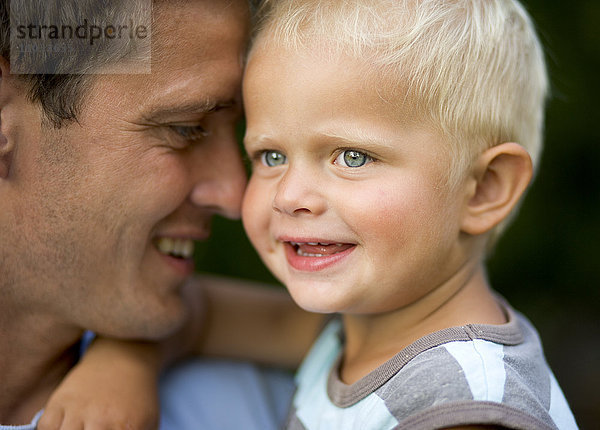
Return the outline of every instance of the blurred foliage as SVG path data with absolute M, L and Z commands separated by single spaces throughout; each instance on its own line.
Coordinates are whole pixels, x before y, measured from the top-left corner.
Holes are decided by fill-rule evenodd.
M 572 407 L 581 428 L 595 428 L 600 420 L 600 403 L 587 387 L 600 387 L 600 372 L 596 366 L 600 361 L 600 322 L 598 307 L 600 303 L 600 126 L 599 89 L 600 51 L 600 0 L 563 1 L 557 0 L 525 0 L 525 5 L 533 17 L 546 50 L 552 85 L 552 95 L 547 111 L 545 148 L 540 170 L 523 204 L 520 215 L 501 240 L 489 261 L 489 276 L 494 288 L 531 319 L 540 331 L 548 359 Z M 215 219 L 213 239 L 199 246 L 197 254 L 198 270 L 274 282 L 245 237 L 240 222 Z

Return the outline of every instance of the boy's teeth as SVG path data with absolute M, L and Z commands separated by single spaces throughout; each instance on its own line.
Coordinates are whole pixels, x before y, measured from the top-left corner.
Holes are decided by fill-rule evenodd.
M 303 252 L 301 248 L 298 248 L 296 251 L 297 255 L 305 257 L 321 257 L 324 255 L 322 254 L 316 254 Z
M 168 238 L 164 237 L 159 239 L 158 239 L 156 244 L 159 251 L 163 254 L 180 258 L 188 259 L 193 256 L 194 248 L 194 244 L 193 240 L 189 239 Z
M 289 242 L 291 245 L 296 246 L 305 245 L 303 244 L 314 246 L 319 246 L 317 245 L 325 246 L 334 245 L 340 247 L 344 245 L 341 243 L 331 244 L 333 243 L 315 242 Z
M 313 242 L 289 242 L 295 249 L 297 255 L 304 257 L 321 257 L 338 253 L 350 248 L 354 245 L 351 244 L 335 243 Z

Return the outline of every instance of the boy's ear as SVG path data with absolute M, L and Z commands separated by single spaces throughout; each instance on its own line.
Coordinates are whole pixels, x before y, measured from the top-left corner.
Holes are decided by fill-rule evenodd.
M 514 143 L 504 143 L 486 150 L 477 160 L 472 178 L 473 182 L 470 193 L 467 197 L 467 203 L 461 226 L 463 232 L 473 235 L 482 234 L 490 230 L 506 218 L 517 204 L 530 182 L 533 174 L 532 162 L 528 153 L 521 145 Z
M 8 79 L 6 78 L 9 74 L 9 63 L 5 58 L 0 56 L 0 180 L 1 180 L 7 177 L 10 169 L 10 165 L 13 148 L 13 143 L 9 141 L 4 133 L 4 128 L 1 126 L 4 118 L 3 112 L 10 94 Z

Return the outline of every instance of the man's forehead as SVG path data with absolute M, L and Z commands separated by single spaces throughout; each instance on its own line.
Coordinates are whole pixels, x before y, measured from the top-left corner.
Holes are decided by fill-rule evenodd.
M 183 79 L 180 75 L 169 70 L 149 75 L 98 76 L 87 105 L 92 118 L 98 114 L 98 109 L 112 111 L 111 115 L 132 123 L 155 124 L 196 120 L 208 114 L 225 109 L 239 111 L 241 107 L 240 75 L 231 71 L 208 67 L 205 71 L 190 70 L 188 79 Z M 218 75 L 222 71 L 224 75 Z
M 162 1 L 153 9 L 152 38 L 152 66 L 153 70 L 159 67 L 161 62 L 167 61 L 174 64 L 193 58 L 195 62 L 203 62 L 221 54 L 225 46 L 238 45 L 239 51 L 238 55 L 240 63 L 244 61 L 249 32 L 250 14 L 247 0 L 202 0 L 198 1 L 185 0 L 176 2 Z
M 231 32 L 241 32 L 248 34 L 250 18 L 248 0 L 193 0 L 165 1 L 154 2 L 152 17 L 153 44 L 158 49 L 171 48 L 179 46 L 186 41 L 195 40 L 201 40 L 210 32 L 219 29 L 220 33 L 224 36 Z
M 90 103 L 122 108 L 114 112 L 130 121 L 165 122 L 185 118 L 192 118 L 221 109 L 232 107 L 237 109 L 240 104 L 240 92 L 242 68 L 241 58 L 245 51 L 248 22 L 248 15 L 246 9 L 237 10 L 230 5 L 222 10 L 230 1 L 201 1 L 167 2 L 153 11 L 151 74 L 125 75 L 115 75 L 97 79 Z M 239 0 L 239 4 L 246 6 L 245 0 Z

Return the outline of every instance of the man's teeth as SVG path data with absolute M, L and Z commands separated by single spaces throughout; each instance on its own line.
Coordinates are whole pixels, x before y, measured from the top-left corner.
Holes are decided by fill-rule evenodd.
M 194 244 L 193 240 L 189 239 L 169 238 L 160 238 L 157 242 L 157 247 L 159 251 L 163 254 L 175 257 L 187 259 L 191 258 L 193 256 L 194 248 Z

